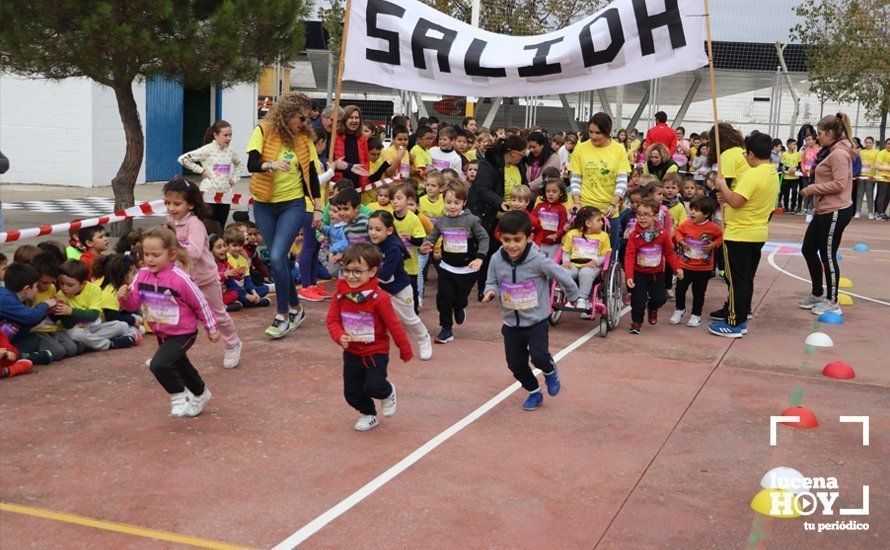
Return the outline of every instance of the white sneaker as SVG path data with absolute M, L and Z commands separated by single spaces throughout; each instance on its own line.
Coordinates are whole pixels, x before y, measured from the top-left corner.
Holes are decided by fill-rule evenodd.
M 189 403 L 190 392 L 187 390 L 171 395 L 171 417 L 180 417 L 185 416 Z
M 382 400 L 381 401 L 382 416 L 386 417 L 391 417 L 395 414 L 397 406 L 397 398 L 396 389 L 395 385 L 391 383 L 392 387 L 392 392 L 390 396 Z
M 870 220 L 874 220 L 875 218 L 875 214 L 873 213 L 869 213 L 868 215 L 868 219 Z
M 669 322 L 673 325 L 676 325 L 680 323 L 682 318 L 685 316 L 686 310 L 675 310 L 672 315 Z
M 275 287 L 274 283 L 270 282 L 269 283 L 265 283 L 265 284 L 267 288 L 267 293 L 275 293 Z
M 224 359 L 223 364 L 224 368 L 229 369 L 235 368 L 239 364 L 241 352 L 243 347 L 243 343 L 239 340 L 236 346 L 230 349 L 224 349 Z
M 150 368 L 151 364 L 152 358 L 148 358 L 150 359 L 146 359 L 145 363 L 144 363 L 147 368 Z
M 364 432 L 369 430 L 377 426 L 379 422 L 377 416 L 371 415 L 364 415 L 358 420 L 354 426 L 355 430 Z
M 856 212 L 854 215 L 854 219 L 859 219 L 861 216 L 860 212 Z
M 577 309 L 588 310 L 590 309 L 590 303 L 587 299 L 581 298 L 580 297 L 577 301 L 576 306 Z
M 426 361 L 431 359 L 433 353 L 433 349 L 431 337 L 428 332 L 425 336 L 418 341 L 419 357 L 421 360 Z
M 212 395 L 209 389 L 205 387 L 204 392 L 199 396 L 191 396 L 184 414 L 185 416 L 194 417 L 198 416 L 203 410 L 210 399 L 211 399 Z
M 701 316 L 691 315 L 689 321 L 687 322 L 687 326 L 690 327 L 697 327 L 701 325 Z
M 830 302 L 826 300 L 811 309 L 811 313 L 815 315 L 820 315 L 828 312 L 835 313 L 842 316 L 842 308 L 836 303 Z

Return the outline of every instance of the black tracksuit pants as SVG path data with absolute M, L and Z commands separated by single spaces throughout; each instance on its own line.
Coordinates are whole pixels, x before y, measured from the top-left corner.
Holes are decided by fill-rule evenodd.
M 455 312 L 465 309 L 468 305 L 468 297 L 479 276 L 476 272 L 464 274 L 456 274 L 437 265 L 438 281 L 438 289 L 436 299 L 436 303 L 439 314 L 439 323 L 442 328 L 452 329 Z
M 635 270 L 633 275 L 633 279 L 635 286 L 631 290 L 631 314 L 632 322 L 637 323 L 642 323 L 644 316 L 645 310 L 656 310 L 663 306 L 667 300 L 667 295 L 664 281 L 665 275 L 664 271 L 652 274 L 639 272 Z
M 748 316 L 751 313 L 754 287 L 754 281 L 761 256 L 761 252 L 764 242 L 724 241 L 722 250 L 725 264 L 725 274 L 728 284 L 728 312 L 727 321 L 729 325 L 735 327 L 747 322 Z
M 344 396 L 348 404 L 364 415 L 377 415 L 374 399 L 384 399 L 392 395 L 393 387 L 387 380 L 387 370 L 389 355 L 383 354 L 376 354 L 368 356 L 359 356 L 344 352 L 343 357 L 344 364 L 343 368 Z
M 187 351 L 195 342 L 197 338 L 197 331 L 191 334 L 172 336 L 157 336 L 159 347 L 150 363 L 150 369 L 158 381 L 169 394 L 182 393 L 186 388 L 196 396 L 204 394 L 205 385 L 200 375 L 187 357 Z
M 529 365 L 530 358 L 532 364 L 546 374 L 552 373 L 556 367 L 552 356 L 549 351 L 549 327 L 547 319 L 528 327 L 514 327 L 504 324 L 501 331 L 504 339 L 505 354 L 508 366 L 516 380 L 520 382 L 523 388 L 530 392 L 538 391 L 540 386 Z
M 677 281 L 675 297 L 676 307 L 677 310 L 686 310 L 686 292 L 691 286 L 693 297 L 691 315 L 701 316 L 705 298 L 706 291 L 709 279 L 713 276 L 713 271 L 709 270 L 701 271 L 684 269 L 684 278 Z

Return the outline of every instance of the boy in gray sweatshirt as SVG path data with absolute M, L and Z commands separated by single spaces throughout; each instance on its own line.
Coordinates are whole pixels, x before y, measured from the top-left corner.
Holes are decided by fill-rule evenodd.
M 433 229 L 426 238 L 420 252 L 429 254 L 440 237 L 443 239 L 441 261 L 436 267 L 438 275 L 438 288 L 436 301 L 441 329 L 434 342 L 443 344 L 453 340 L 453 323 L 460 325 L 465 322 L 469 294 L 477 279 L 477 274 L 487 254 L 489 246 L 489 237 L 478 218 L 463 208 L 467 202 L 468 188 L 460 182 L 453 182 L 445 185 L 443 192 L 445 207 L 445 216 L 438 219 Z
M 524 410 L 534 410 L 543 402 L 543 396 L 540 386 L 529 365 L 529 356 L 533 365 L 544 372 L 548 392 L 552 397 L 558 394 L 561 386 L 556 365 L 549 351 L 550 284 L 549 279 L 556 279 L 565 290 L 568 301 L 575 302 L 579 297 L 579 289 L 568 272 L 539 251 L 531 239 L 532 226 L 530 218 L 524 211 L 510 211 L 497 224 L 503 247 L 491 257 L 483 303 L 499 297 L 504 323 L 502 330 L 507 364 L 515 379 L 530 393 L 523 405 Z

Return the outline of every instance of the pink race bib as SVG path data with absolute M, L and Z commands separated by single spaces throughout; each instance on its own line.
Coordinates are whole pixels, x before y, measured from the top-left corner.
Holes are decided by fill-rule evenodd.
M 639 248 L 638 247 L 636 261 L 638 266 L 646 268 L 658 267 L 661 263 L 662 257 L 662 248 L 661 244 L 648 244 Z
M 542 229 L 546 231 L 559 231 L 559 215 L 558 213 L 546 210 L 538 210 L 538 216 Z
M 375 324 L 373 315 L 366 312 L 360 312 L 354 313 L 341 311 L 341 322 L 345 332 L 349 335 L 352 341 L 363 343 L 373 343 L 375 339 Z

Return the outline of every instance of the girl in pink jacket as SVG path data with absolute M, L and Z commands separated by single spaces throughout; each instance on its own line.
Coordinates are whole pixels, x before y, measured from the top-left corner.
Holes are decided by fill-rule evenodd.
M 234 323 L 228 313 L 223 300 L 217 266 L 209 247 L 209 237 L 202 221 L 207 207 L 197 186 L 183 179 L 174 179 L 166 184 L 163 189 L 165 204 L 168 211 L 167 224 L 175 233 L 178 243 L 185 249 L 189 266 L 188 271 L 202 292 L 218 323 L 224 346 L 224 368 L 230 369 L 238 366 L 243 345 L 238 336 Z
M 211 342 L 217 342 L 220 336 L 214 316 L 203 295 L 187 273 L 174 265 L 177 260 L 188 265 L 188 257 L 172 232 L 164 227 L 155 227 L 146 232 L 143 242 L 145 267 L 139 270 L 132 284 L 120 286 L 118 300 L 122 308 L 133 311 L 141 307 L 144 319 L 157 337 L 160 346 L 150 362 L 150 369 L 160 383 L 171 396 L 171 417 L 199 416 L 211 396 L 200 375 L 186 355 L 187 351 L 196 341 L 198 320 L 204 325 Z

